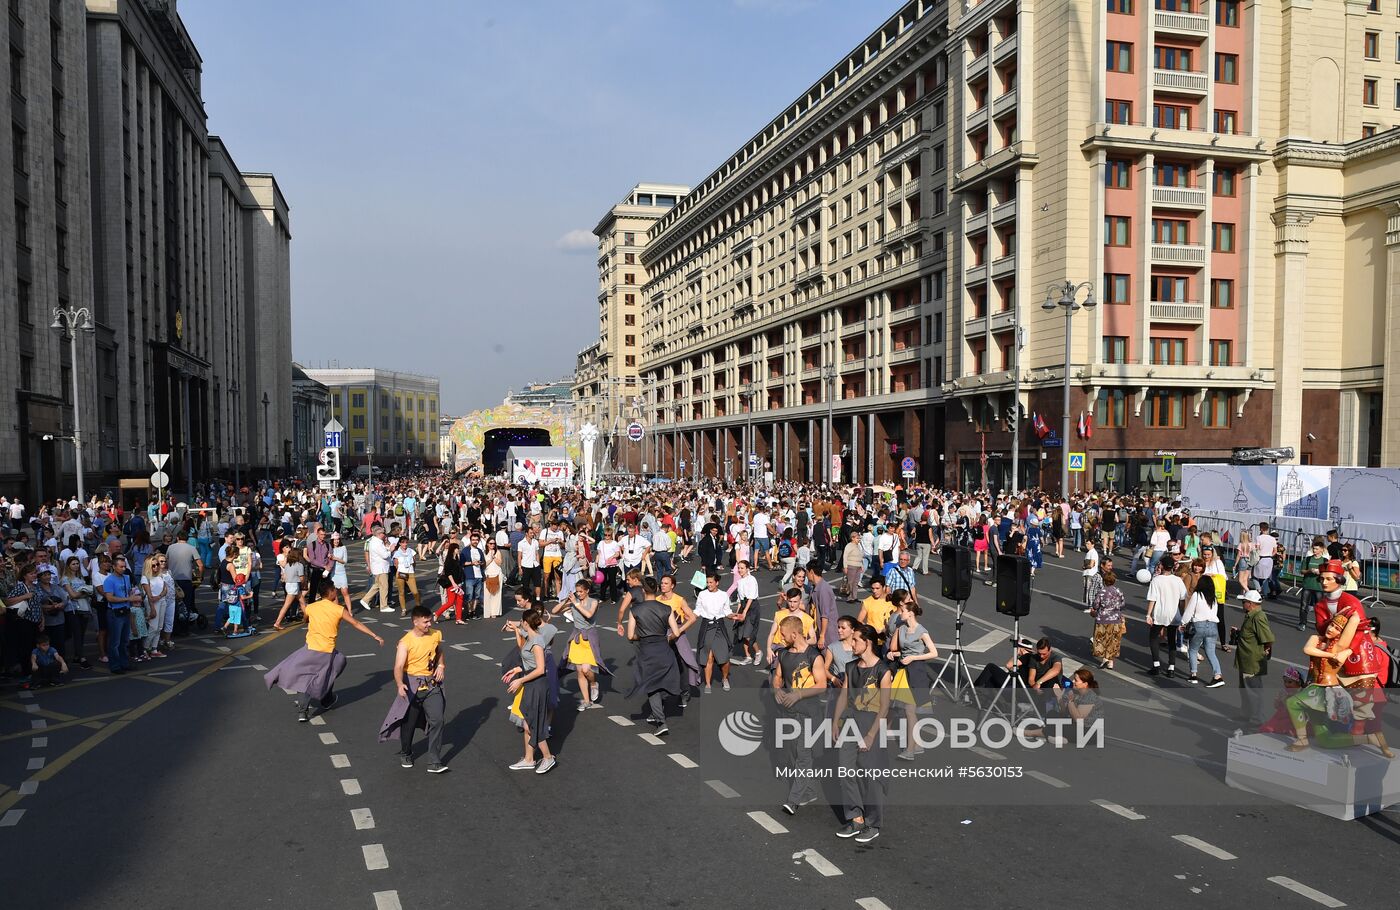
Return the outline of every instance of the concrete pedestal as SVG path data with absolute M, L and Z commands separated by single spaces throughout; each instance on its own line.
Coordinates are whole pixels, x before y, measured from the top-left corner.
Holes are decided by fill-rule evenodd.
M 1230 740 L 1227 758 L 1226 782 L 1229 786 L 1289 803 L 1338 819 L 1353 820 L 1400 803 L 1400 759 L 1388 760 L 1370 745 L 1338 750 L 1310 749 L 1297 753 L 1286 750 L 1291 738 L 1269 734 L 1238 735 Z

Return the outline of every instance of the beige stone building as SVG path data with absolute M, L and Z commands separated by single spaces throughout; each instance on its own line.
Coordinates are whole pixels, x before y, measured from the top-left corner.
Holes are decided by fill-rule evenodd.
M 949 484 L 1011 486 L 1013 450 L 1020 456 L 1020 485 L 1056 486 L 1065 452 L 1085 452 L 1084 484 L 1160 487 L 1162 451 L 1185 461 L 1221 460 L 1239 446 L 1291 445 L 1301 461 L 1400 465 L 1400 425 L 1390 365 L 1399 291 L 1400 169 L 1393 129 L 1400 121 L 1400 7 L 1360 0 L 1066 0 L 951 3 L 912 0 L 895 13 L 656 222 L 638 259 L 646 272 L 639 369 L 648 433 L 642 456 L 665 472 L 738 477 L 752 461 L 781 478 L 897 480 L 911 456 L 917 475 Z M 1060 288 L 1067 282 L 1095 302 L 1066 319 Z M 1069 369 L 1073 431 L 1063 439 L 1063 387 Z M 1054 430 L 1043 438 L 1032 429 L 1033 414 Z
M 643 291 L 649 279 L 640 258 L 651 226 L 690 191 L 686 186 L 646 182 L 635 185 L 625 198 L 609 209 L 592 231 L 598 239 L 598 341 L 579 353 L 571 392 L 580 421 L 594 423 L 605 437 L 596 450 L 601 465 L 635 471 L 643 470 L 642 446 L 626 440 L 625 427 L 644 418 L 638 372 L 643 355 Z

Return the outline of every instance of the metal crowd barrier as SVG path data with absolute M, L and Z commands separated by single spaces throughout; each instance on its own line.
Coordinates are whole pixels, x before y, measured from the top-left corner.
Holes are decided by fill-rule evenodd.
M 1357 595 L 1364 605 L 1373 606 L 1383 602 L 1381 595 L 1382 590 L 1395 590 L 1397 579 L 1396 569 L 1390 557 L 1392 552 L 1400 553 L 1400 541 L 1388 540 L 1379 542 L 1351 541 L 1362 567 L 1362 577 L 1358 585 Z

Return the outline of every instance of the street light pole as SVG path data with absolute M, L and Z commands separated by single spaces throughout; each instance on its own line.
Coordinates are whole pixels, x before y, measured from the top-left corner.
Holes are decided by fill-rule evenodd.
M 752 425 L 753 400 L 755 393 L 755 384 L 750 380 L 741 387 L 741 396 L 745 402 L 746 408 L 746 423 L 743 466 L 745 476 L 749 482 L 753 483 L 753 466 L 751 462 L 754 456 L 753 430 Z
M 83 464 L 82 439 L 80 420 L 77 332 L 81 330 L 92 332 L 94 327 L 91 311 L 86 307 L 64 309 L 55 306 L 51 326 L 67 333 L 70 344 L 70 352 L 73 394 L 73 440 L 75 455 L 75 476 L 78 500 L 81 506 L 86 504 Z
M 234 424 L 233 431 L 235 480 L 235 494 L 241 490 L 241 464 L 240 428 L 239 395 L 240 388 L 236 378 L 229 387 L 234 400 L 232 412 Z
M 834 397 L 836 373 L 834 365 L 829 364 L 822 367 L 822 376 L 826 387 L 827 409 L 827 414 L 824 432 L 824 454 L 825 468 L 824 475 L 828 484 L 834 485 L 833 459 L 834 449 L 832 442 Z
M 265 472 L 265 484 L 270 485 L 269 412 L 270 399 L 268 394 L 265 390 L 261 400 L 264 410 L 264 450 Z
M 1072 316 L 1081 309 L 1093 309 L 1096 305 L 1093 283 L 1088 280 L 1077 285 L 1067 280 L 1048 286 L 1042 309 L 1051 313 L 1058 307 L 1065 311 L 1065 342 L 1061 447 L 1062 462 L 1061 475 L 1061 496 L 1067 496 L 1069 487 L 1069 448 L 1071 393 L 1072 342 Z M 1080 291 L 1088 291 L 1082 305 L 1076 300 Z

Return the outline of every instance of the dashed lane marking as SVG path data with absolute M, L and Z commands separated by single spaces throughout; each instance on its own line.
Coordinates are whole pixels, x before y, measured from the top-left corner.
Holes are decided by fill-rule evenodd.
M 643 741 L 655 746 L 663 745 L 665 740 L 651 733 L 640 733 L 638 735 Z
M 1347 906 L 1345 903 L 1324 893 L 1284 876 L 1274 876 L 1267 879 L 1271 882 L 1329 908 L 1339 908 Z
M 310 723 L 314 726 L 323 726 L 327 724 L 323 716 L 318 716 L 311 718 Z
M 28 759 L 27 770 L 32 771 L 40 770 L 43 768 L 47 761 L 45 757 L 40 756 Z
M 890 910 L 887 904 L 876 897 L 871 897 L 861 898 L 856 900 L 856 904 L 864 910 Z
M 334 754 L 330 756 L 333 767 L 339 769 L 347 768 L 352 766 L 347 754 Z
M 18 789 L 21 795 L 32 795 L 37 792 L 39 782 L 34 780 L 29 780 L 21 783 Z
M 373 652 L 366 652 L 362 653 L 349 655 L 348 654 L 346 659 L 353 659 L 371 657 L 375 656 Z
M 152 672 L 145 675 L 156 677 L 182 675 L 187 671 L 181 670 L 168 670 L 164 671 L 160 671 Z
M 635 725 L 633 721 L 626 717 L 618 715 L 611 715 L 608 719 L 620 726 L 627 727 L 633 726 Z
M 728 799 L 738 798 L 740 796 L 739 792 L 730 787 L 721 780 L 708 780 L 704 782 L 723 798 Z
M 1070 784 L 1060 779 L 1036 770 L 1029 770 L 1025 772 L 1028 776 L 1059 789 L 1069 788 Z
M 21 809 L 10 809 L 0 816 L 0 827 L 12 827 L 18 824 L 18 823 L 27 810 Z
M 693 769 L 699 767 L 696 763 L 683 754 L 679 753 L 672 753 L 667 756 L 681 767 L 687 769 Z
M 809 848 L 793 854 L 794 861 L 805 861 L 824 877 L 842 876 L 843 872 L 814 849 Z
M 217 650 L 223 653 L 231 653 L 231 648 L 227 646 L 219 645 L 221 646 L 217 646 Z
M 30 700 L 34 698 L 33 691 L 23 690 L 18 693 L 18 698 L 25 700 Z
M 46 719 L 31 720 L 31 729 L 47 729 L 48 724 Z M 82 721 L 75 721 L 80 723 Z
M 375 822 L 370 808 L 358 808 L 350 810 L 354 826 L 356 830 L 368 830 L 375 828 Z
M 45 737 L 33 737 L 31 741 L 31 748 L 43 748 L 47 747 L 48 741 L 48 737 L 44 736 Z
M 1146 819 L 1147 817 L 1118 804 L 1102 799 L 1095 799 L 1091 801 L 1096 805 L 1127 819 L 1137 821 Z
M 360 795 L 362 792 L 361 786 L 357 779 L 343 779 L 339 782 L 345 795 L 350 796 Z
M 24 710 L 28 713 L 38 713 L 40 710 L 39 706 L 33 703 L 24 705 Z
M 468 645 L 463 643 L 460 643 L 451 645 L 450 646 L 453 650 L 464 651 L 468 650 Z
M 374 892 L 373 896 L 375 901 L 375 910 L 402 910 L 402 906 L 397 891 L 383 891 L 381 892 Z
M 380 870 L 390 868 L 383 844 L 369 844 L 362 847 L 366 870 Z
M 1195 837 L 1188 835 L 1174 835 L 1173 839 L 1179 842 L 1192 847 L 1217 859 L 1224 861 L 1229 861 L 1237 859 L 1235 855 Z
M 773 818 L 768 813 L 761 811 L 747 812 L 747 816 L 757 823 L 770 834 L 778 835 L 788 833 L 788 829 Z
M 269 669 L 267 667 L 261 664 L 254 664 L 253 667 L 254 669 L 260 671 L 265 672 Z
M 328 732 L 319 734 L 319 737 L 322 744 L 329 745 L 338 744 L 338 738 L 334 733 Z
M 479 659 L 488 661 L 492 661 L 495 659 L 490 655 L 477 653 L 474 656 Z

